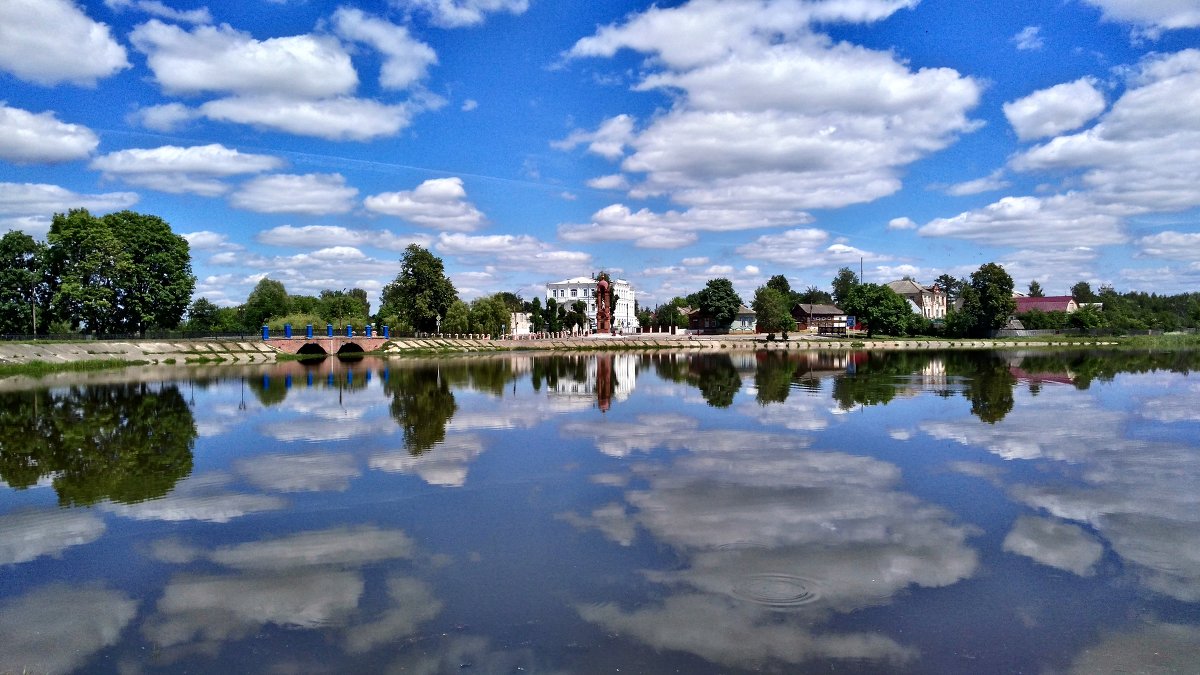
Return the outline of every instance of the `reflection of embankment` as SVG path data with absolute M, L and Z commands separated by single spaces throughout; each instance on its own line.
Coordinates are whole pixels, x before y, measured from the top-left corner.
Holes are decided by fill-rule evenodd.
M 163 496 L 192 470 L 192 451 L 197 432 L 192 412 L 175 384 L 157 386 L 141 383 L 55 390 L 35 390 L 0 395 L 0 476 L 10 487 L 21 488 L 32 486 L 45 477 L 51 477 L 61 505 L 93 504 L 105 499 L 131 503 Z

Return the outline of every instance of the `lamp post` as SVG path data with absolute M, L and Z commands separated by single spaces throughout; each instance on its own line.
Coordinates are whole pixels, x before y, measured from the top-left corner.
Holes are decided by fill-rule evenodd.
M 439 314 L 435 316 L 435 334 L 440 335 L 440 323 L 443 317 Z

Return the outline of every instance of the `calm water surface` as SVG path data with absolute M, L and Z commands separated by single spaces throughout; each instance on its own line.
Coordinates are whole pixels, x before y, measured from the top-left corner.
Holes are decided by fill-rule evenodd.
M 997 673 L 1200 672 L 1200 384 L 1200 354 L 934 353 L 885 354 L 606 355 L 344 362 L 110 374 L 34 390 L 0 382 L 0 672 L 152 673 L 157 672 L 651 673 L 826 672 Z

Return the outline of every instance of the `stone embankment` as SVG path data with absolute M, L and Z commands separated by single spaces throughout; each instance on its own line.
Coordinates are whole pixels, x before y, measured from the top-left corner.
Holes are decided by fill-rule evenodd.
M 603 351 L 653 349 L 696 351 L 723 350 L 913 350 L 1025 348 L 1061 345 L 1060 342 L 1017 340 L 870 340 L 855 338 L 831 339 L 814 336 L 794 336 L 787 341 L 767 341 L 761 336 L 689 336 L 662 334 L 644 334 L 618 337 L 592 337 L 528 340 L 501 340 L 437 338 L 394 338 L 382 351 L 387 354 L 418 355 L 512 351 Z M 40 361 L 53 364 L 92 360 L 144 361 L 153 364 L 242 363 L 261 363 L 275 360 L 279 353 L 265 342 L 253 340 L 213 340 L 178 341 L 99 341 L 16 343 L 0 342 L 0 364 L 19 364 Z M 1092 341 L 1078 344 L 1112 344 Z

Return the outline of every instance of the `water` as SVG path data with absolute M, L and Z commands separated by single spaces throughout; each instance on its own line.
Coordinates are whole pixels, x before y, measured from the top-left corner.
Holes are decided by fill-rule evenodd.
M 0 381 L 0 672 L 242 672 L 719 673 L 762 672 L 1060 673 L 1200 671 L 1200 446 L 1200 353 L 916 353 L 634 354 L 340 362 L 59 376 L 40 389 Z

